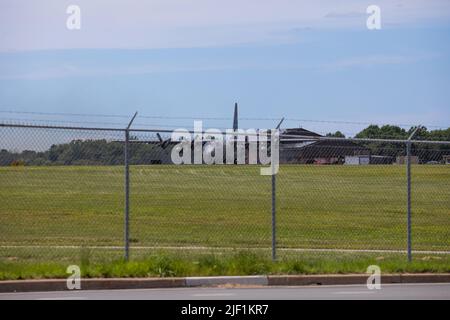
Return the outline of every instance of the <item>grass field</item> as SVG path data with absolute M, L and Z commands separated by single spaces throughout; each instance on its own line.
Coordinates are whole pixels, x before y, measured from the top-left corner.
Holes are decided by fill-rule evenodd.
M 255 166 L 131 166 L 131 245 L 137 247 L 174 247 L 192 246 L 242 248 L 269 248 L 271 243 L 271 189 L 270 177 L 259 175 L 259 168 Z M 280 248 L 406 250 L 406 179 L 404 166 L 333 166 L 293 165 L 281 167 L 277 180 L 277 240 Z M 123 218 L 124 196 L 123 168 L 118 166 L 56 166 L 52 167 L 0 167 L 0 259 L 29 259 L 47 255 L 49 250 L 57 259 L 56 249 L 46 246 L 123 246 Z M 413 250 L 450 251 L 450 166 L 435 166 L 417 165 L 412 167 Z M 114 256 L 122 253 L 116 250 Z

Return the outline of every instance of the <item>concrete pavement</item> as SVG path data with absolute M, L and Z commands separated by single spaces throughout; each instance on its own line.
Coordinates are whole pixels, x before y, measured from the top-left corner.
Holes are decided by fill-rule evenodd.
M 364 285 L 315 286 L 279 287 L 216 288 L 177 288 L 155 289 L 109 290 L 98 290 L 46 292 L 12 293 L 0 293 L 0 300 L 14 300 L 18 299 L 37 300 L 97 300 L 101 299 L 110 300 L 134 299 L 139 300 L 296 300 L 329 299 L 347 300 L 360 299 L 411 299 L 450 300 L 450 284 L 384 284 L 380 290 L 370 290 Z

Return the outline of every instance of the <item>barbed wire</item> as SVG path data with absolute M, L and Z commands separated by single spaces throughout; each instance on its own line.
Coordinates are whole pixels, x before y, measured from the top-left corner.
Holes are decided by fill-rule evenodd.
M 0 113 L 19 114 L 37 115 L 58 116 L 67 116 L 88 117 L 101 117 L 130 118 L 130 115 L 105 114 L 95 114 L 73 113 L 65 113 L 49 112 L 45 112 L 23 111 L 1 110 L 0 109 Z
M 93 117 L 118 118 L 129 119 L 132 115 L 112 114 L 67 113 L 53 112 L 19 111 L 7 110 L 0 110 L 0 113 L 7 114 L 20 114 L 27 115 L 50 116 L 84 117 Z M 362 125 L 366 126 L 373 125 L 380 125 L 378 126 L 389 125 L 403 127 L 414 127 L 419 124 L 379 123 L 375 122 L 352 121 L 338 120 L 328 120 L 306 119 L 284 117 L 284 121 L 289 122 L 299 122 L 329 124 L 356 125 Z M 146 115 L 138 115 L 138 118 L 144 119 L 171 120 L 198 120 L 221 121 L 230 121 L 234 119 L 231 117 L 212 117 L 202 116 L 198 117 L 192 116 L 166 116 L 156 115 L 152 116 Z M 238 121 L 279 121 L 282 117 L 240 117 Z M 428 128 L 443 129 L 450 127 L 450 126 L 426 124 L 420 124 Z M 28 119 L 25 121 L 41 121 L 38 119 Z M 101 122 L 94 122 L 100 124 L 111 124 L 113 123 Z M 69 123 L 75 123 L 72 121 L 59 121 L 62 123 L 64 122 Z M 114 125 L 124 125 L 121 123 L 117 123 Z M 53 120 L 45 120 L 48 121 L 55 121 Z M 84 120 L 83 123 L 87 123 Z M 146 124 L 141 124 L 145 126 Z
M 63 125 L 65 124 L 69 125 L 78 124 L 83 124 L 111 126 L 116 126 L 119 128 L 125 128 L 127 125 L 127 123 L 112 122 L 90 121 L 77 121 L 61 120 L 39 119 L 13 118 L 0 118 L 0 122 L 7 124 L 31 124 L 35 123 L 48 124 L 59 124 Z M 192 124 L 184 125 L 153 124 L 145 123 L 133 123 L 133 127 L 130 129 L 137 128 L 166 128 L 174 131 L 175 130 L 183 128 L 185 129 L 193 126 Z M 214 128 L 216 129 L 223 130 L 227 130 L 232 128 L 218 127 Z M 245 131 L 247 129 L 241 128 Z
M 115 126 L 118 128 L 122 128 L 126 127 L 127 123 L 112 122 L 90 121 L 77 121 L 61 120 L 39 119 L 13 118 L 4 118 L 0 120 L 1 121 L 6 124 L 22 124 L 31 125 L 35 123 L 46 124 L 72 125 L 77 124 L 84 124 L 110 126 Z M 183 128 L 191 128 L 193 124 L 183 125 L 154 124 L 144 123 L 135 123 L 132 129 L 146 128 L 150 128 L 155 129 L 162 128 L 174 131 L 175 130 Z M 365 138 L 399 139 L 406 139 L 408 136 L 401 137 L 394 135 L 378 134 L 374 136 L 365 136 Z M 330 130 L 314 130 L 314 132 L 319 134 L 323 136 L 328 136 L 333 137 L 333 132 L 330 132 Z M 345 137 L 349 138 L 357 136 L 359 132 L 340 131 Z M 220 127 L 213 128 L 224 131 L 229 130 L 232 128 Z M 247 130 L 250 128 L 240 128 L 243 130 Z

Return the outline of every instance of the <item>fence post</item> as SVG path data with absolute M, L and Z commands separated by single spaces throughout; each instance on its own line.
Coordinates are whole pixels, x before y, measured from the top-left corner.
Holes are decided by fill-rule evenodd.
M 407 252 L 408 262 L 412 262 L 412 256 L 411 229 L 411 143 L 409 140 L 406 144 L 407 152 L 406 162 L 407 166 Z
M 137 115 L 137 112 L 136 112 L 129 123 L 125 131 L 124 157 L 125 167 L 125 201 L 124 224 L 124 258 L 127 262 L 129 259 L 129 208 L 130 200 L 129 202 L 130 186 L 129 161 L 129 134 L 130 128 L 133 122 Z
M 273 174 L 271 175 L 272 183 L 272 233 L 272 260 L 275 261 L 276 259 L 276 176 L 277 175 Z
M 411 215 L 411 145 L 411 141 L 414 136 L 420 128 L 422 126 L 418 125 L 413 131 L 409 137 L 406 143 L 406 149 L 407 153 L 406 157 L 407 181 L 407 256 L 408 262 L 412 262 L 412 241 L 411 236 L 412 238 L 411 230 L 412 226 Z
M 272 161 L 271 163 L 272 173 L 271 177 L 272 200 L 271 207 L 272 205 L 272 261 L 276 261 L 277 257 L 276 252 L 276 174 L 273 170 L 273 163 Z M 284 120 L 284 116 L 279 122 L 277 126 L 276 125 L 276 130 L 279 130 Z M 272 155 L 272 151 L 271 152 L 271 157 Z M 271 148 L 272 149 L 272 145 Z M 273 157 L 272 160 L 273 161 Z
M 128 146 L 129 140 L 129 132 L 128 128 L 125 132 L 125 144 L 124 148 L 125 168 L 125 205 L 124 228 L 124 245 L 125 243 L 124 252 L 124 257 L 127 262 L 129 258 L 129 150 Z

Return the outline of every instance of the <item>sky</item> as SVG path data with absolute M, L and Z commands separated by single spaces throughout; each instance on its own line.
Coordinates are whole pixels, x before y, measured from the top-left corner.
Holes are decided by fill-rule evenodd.
M 77 0 L 0 0 L 0 121 L 13 122 L 63 123 L 121 126 L 138 110 L 139 116 L 136 121 L 137 127 L 192 127 L 194 119 L 204 119 L 207 127 L 230 128 L 234 102 L 239 102 L 241 127 L 273 127 L 281 117 L 286 117 L 285 127 L 301 126 L 322 133 L 339 129 L 351 137 L 369 123 L 422 124 L 432 129 L 450 126 L 450 0 L 322 0 L 310 1 L 288 0 Z M 69 30 L 66 26 L 68 5 L 78 5 L 81 11 L 81 29 Z M 369 5 L 378 5 L 381 11 L 381 30 L 369 30 L 366 25 L 369 14 L 365 11 Z M 65 113 L 76 114 L 118 115 L 114 117 L 60 115 Z

